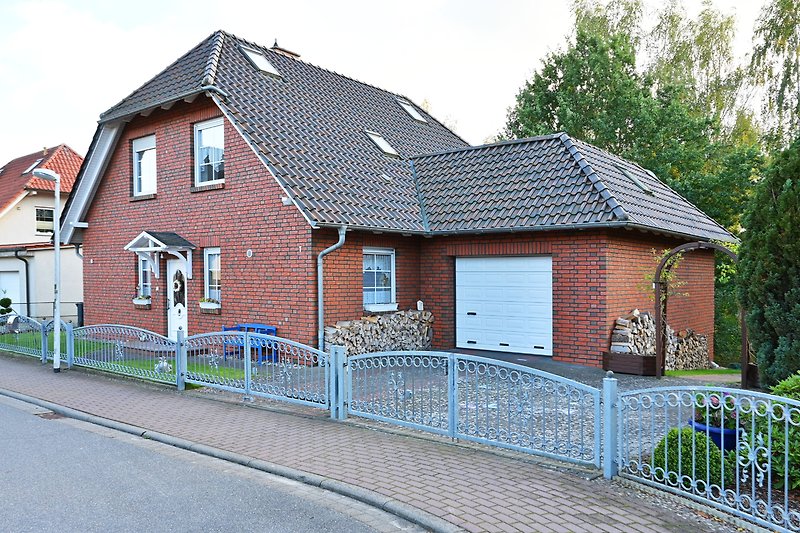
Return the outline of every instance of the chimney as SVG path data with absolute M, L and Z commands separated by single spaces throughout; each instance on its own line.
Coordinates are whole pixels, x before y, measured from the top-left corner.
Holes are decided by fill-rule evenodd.
M 299 59 L 301 55 L 279 46 L 276 39 L 273 46 L 270 50 L 282 55 L 288 57 L 292 59 Z

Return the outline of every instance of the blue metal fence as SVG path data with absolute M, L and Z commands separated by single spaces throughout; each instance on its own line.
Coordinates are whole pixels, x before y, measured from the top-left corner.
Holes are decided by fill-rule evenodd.
M 601 417 L 600 390 L 575 381 L 527 367 L 486 358 L 445 352 L 381 352 L 348 357 L 345 373 L 344 398 L 347 414 L 364 417 L 458 438 L 550 457 L 581 464 L 600 467 Z
M 5 350 L 7 351 L 41 358 L 44 357 L 44 348 L 46 345 L 43 334 L 43 328 L 41 323 L 27 316 L 12 313 L 0 316 L 0 350 Z
M 619 394 L 618 429 L 618 462 L 620 475 L 660 489 L 686 496 L 774 530 L 785 531 L 800 531 L 800 402 L 765 394 L 735 389 L 703 387 L 672 387 L 632 391 Z

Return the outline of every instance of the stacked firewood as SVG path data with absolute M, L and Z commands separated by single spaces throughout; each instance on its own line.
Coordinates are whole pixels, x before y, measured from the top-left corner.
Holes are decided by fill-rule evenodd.
M 333 326 L 325 327 L 325 339 L 326 345 L 337 345 L 344 346 L 348 355 L 382 351 L 411 350 L 430 350 L 433 332 L 433 315 L 428 311 L 409 310 L 363 317 L 359 320 L 338 322 Z
M 633 356 L 655 356 L 656 352 L 655 327 L 655 321 L 651 314 L 647 312 L 643 313 L 636 309 L 627 315 L 617 319 L 612 333 L 610 351 L 616 353 L 629 354 Z M 665 364 L 666 370 L 680 370 L 709 368 L 708 345 L 707 336 L 695 332 L 691 329 L 676 332 L 667 325 Z

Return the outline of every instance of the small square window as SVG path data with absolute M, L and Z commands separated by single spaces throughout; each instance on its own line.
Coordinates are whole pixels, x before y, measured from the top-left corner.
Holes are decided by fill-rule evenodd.
M 407 101 L 398 99 L 397 101 L 400 106 L 415 120 L 423 123 L 427 123 L 427 121 L 417 109 L 414 105 Z
M 204 297 L 221 302 L 221 257 L 220 248 L 216 247 L 204 249 Z
M 218 118 L 194 125 L 195 167 L 195 186 L 216 183 L 224 181 L 224 123 L 222 118 Z
M 399 153 L 388 143 L 384 137 L 377 133 L 365 129 L 365 132 L 378 148 L 383 152 L 388 155 L 399 157 Z
M 54 229 L 54 209 L 52 208 L 37 207 L 35 213 L 36 229 L 36 233 L 45 234 L 53 233 Z
M 137 296 L 152 296 L 152 273 L 150 263 L 147 259 L 138 256 L 138 292 Z
M 395 251 L 391 249 L 371 248 L 364 248 L 363 253 L 362 284 L 364 308 L 369 311 L 389 311 L 397 309 L 395 293 Z
M 133 194 L 136 196 L 156 193 L 156 147 L 155 135 L 144 137 L 133 140 Z
M 245 46 L 241 46 L 241 49 L 254 66 L 261 71 L 275 76 L 280 78 L 280 74 L 261 51 Z
M 37 160 L 26 169 L 22 174 L 26 174 L 31 172 L 44 160 L 41 158 Z

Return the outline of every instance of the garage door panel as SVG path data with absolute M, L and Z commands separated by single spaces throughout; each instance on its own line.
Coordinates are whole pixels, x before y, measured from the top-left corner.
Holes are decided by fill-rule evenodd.
M 488 258 L 456 258 L 456 345 L 462 347 L 552 355 L 552 263 L 550 257 L 492 257 Z

